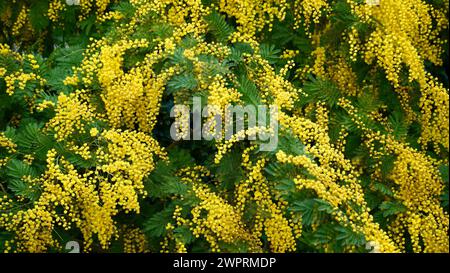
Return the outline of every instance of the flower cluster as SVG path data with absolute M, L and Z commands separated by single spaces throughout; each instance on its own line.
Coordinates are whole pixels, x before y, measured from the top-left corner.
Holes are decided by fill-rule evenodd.
M 7 28 L 0 31 L 0 233 L 0 250 L 7 252 L 33 252 L 62 251 L 67 237 L 82 243 L 82 251 L 168 252 L 367 252 L 366 245 L 377 245 L 376 252 L 448 252 L 448 201 L 449 93 L 444 66 L 448 31 L 448 9 L 440 1 L 406 0 L 359 1 L 267 0 L 168 0 L 34 1 L 14 0 L 1 5 L 0 22 Z M 251 125 L 249 114 L 242 116 L 245 126 L 226 139 L 222 126 L 222 137 L 192 142 L 171 136 L 172 106 L 181 104 L 194 111 L 193 97 L 210 106 L 212 114 L 228 118 L 227 106 L 273 106 L 267 114 L 277 127 Z M 190 136 L 190 116 L 177 112 L 178 136 Z M 256 135 L 277 136 L 277 145 L 271 152 L 257 148 L 265 142 L 256 139 Z M 215 117 L 210 115 L 200 120 L 214 127 Z

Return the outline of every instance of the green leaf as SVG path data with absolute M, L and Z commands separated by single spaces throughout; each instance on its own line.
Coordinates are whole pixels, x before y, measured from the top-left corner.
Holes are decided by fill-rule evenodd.
M 91 32 L 92 34 L 92 29 L 95 28 L 96 21 L 97 17 L 94 13 L 93 15 L 91 15 L 82 21 L 80 23 L 80 27 L 84 32 L 86 36 L 90 36 Z
M 189 151 L 189 150 L 178 148 L 180 147 L 176 147 L 168 151 L 169 156 L 171 165 L 174 169 L 178 169 L 186 167 L 190 167 L 194 165 L 195 165 L 195 161 L 192 157 Z
M 63 150 L 65 151 L 58 151 L 63 155 L 65 159 L 71 163 L 73 165 L 80 168 L 87 169 L 95 166 L 96 164 L 96 159 L 94 158 L 87 160 L 82 157 L 79 155 L 67 150 Z
M 394 195 L 394 194 L 390 188 L 388 186 L 381 183 L 375 183 L 374 186 L 375 189 L 383 194 L 383 195 L 393 197 Z
M 31 166 L 27 164 L 22 161 L 16 159 L 12 159 L 7 162 L 6 168 L 6 175 L 11 179 L 8 179 L 8 188 L 17 195 L 25 197 L 33 201 L 37 200 L 40 194 L 39 192 L 39 188 L 37 185 L 33 185 L 23 180 L 24 177 L 28 177 L 35 178 L 38 174 L 36 170 Z
M 132 4 L 127 1 L 121 1 L 116 5 L 115 5 L 111 8 L 112 10 L 120 12 L 123 16 L 127 18 L 131 18 L 134 14 L 136 10 L 136 7 Z
M 377 110 L 380 106 L 380 102 L 373 94 L 368 92 L 365 92 L 359 96 L 357 100 L 356 106 L 358 107 L 359 111 L 366 113 L 370 113 Z
M 447 213 L 448 212 L 449 202 L 449 192 L 447 189 L 441 196 L 441 203 L 442 207 L 446 209 Z
M 308 226 L 316 222 L 322 218 L 322 213 L 329 214 L 333 212 L 333 209 L 329 203 L 323 200 L 319 199 L 306 199 L 306 200 L 294 202 L 288 210 L 296 212 L 301 212 L 302 220 L 303 224 Z
M 186 184 L 182 183 L 179 179 L 174 178 L 172 179 L 168 179 L 161 187 L 161 189 L 165 194 L 170 195 L 184 195 L 188 192 L 189 188 Z
M 221 184 L 225 189 L 232 190 L 235 184 L 239 182 L 243 177 L 243 172 L 241 168 L 241 154 L 235 150 L 232 151 L 224 155 L 217 168 L 216 172 L 219 179 L 222 183 Z
M 313 77 L 309 76 L 308 80 L 303 87 L 303 91 L 309 96 L 302 98 L 299 102 L 301 107 L 307 104 L 307 103 L 321 101 L 326 102 L 330 106 L 334 106 L 337 104 L 338 100 L 341 96 L 340 92 L 336 85 L 332 82 L 328 80 Z
M 18 146 L 19 150 L 23 151 L 27 153 L 32 153 L 36 155 L 41 158 L 45 158 L 48 150 L 54 146 L 54 141 L 50 136 L 42 134 L 40 130 L 41 130 L 42 125 L 34 122 L 30 122 L 23 127 L 19 128 L 16 133 L 17 135 L 15 141 Z
M 305 150 L 305 146 L 297 137 L 292 134 L 292 132 L 288 131 L 288 132 L 284 134 L 279 136 L 278 145 L 277 151 L 284 151 L 285 153 L 297 156 L 300 155 L 307 155 Z
M 291 27 L 285 24 L 274 24 L 272 34 L 270 37 L 272 41 L 278 45 L 279 45 L 283 46 L 291 41 L 297 37 L 294 32 L 293 32 Z
M 442 179 L 444 182 L 448 184 L 449 182 L 449 166 L 447 165 L 440 165 L 439 167 L 439 171 Z
M 298 168 L 290 164 L 282 164 L 278 162 L 274 161 L 275 162 L 270 162 L 264 169 L 265 171 L 272 180 L 279 180 L 287 178 L 285 177 L 290 177 L 297 169 Z
M 330 224 L 323 224 L 325 225 L 320 225 L 316 231 L 313 234 L 314 243 L 319 244 L 325 244 L 331 242 L 335 240 L 336 234 L 336 232 L 334 228 L 334 225 Z
M 6 166 L 7 172 L 7 176 L 13 179 L 20 180 L 25 176 L 29 176 L 34 177 L 37 175 L 36 170 L 34 169 L 29 165 L 20 160 L 16 159 L 11 159 Z
M 382 203 L 379 208 L 380 208 L 382 212 L 384 217 L 386 217 L 394 215 L 400 213 L 406 212 L 407 209 L 406 208 L 401 202 L 397 201 L 386 201 Z
M 52 64 L 57 69 L 64 68 L 62 67 L 70 68 L 74 66 L 78 66 L 83 61 L 83 55 L 84 47 L 80 45 L 71 45 L 73 46 L 60 47 L 56 48 L 48 58 L 48 62 Z
M 18 180 L 14 179 L 15 180 L 10 180 L 8 184 L 8 188 L 13 192 L 14 192 L 16 196 L 21 196 L 26 198 L 34 202 L 34 201 L 39 200 L 38 199 L 40 195 L 39 188 L 36 186 L 31 185 L 22 180 Z
M 237 63 L 241 63 L 242 61 L 242 57 L 244 53 L 252 54 L 253 53 L 253 49 L 252 48 L 249 44 L 245 43 L 235 43 L 231 48 L 231 53 L 229 57 L 230 60 L 235 62 Z
M 180 90 L 193 90 L 197 87 L 198 83 L 196 78 L 195 77 L 192 73 L 186 73 L 184 74 L 176 75 L 172 77 L 169 81 L 167 85 L 167 90 L 169 94 L 176 92 Z
M 189 227 L 185 226 L 181 226 L 176 228 L 175 227 L 174 232 L 175 236 L 179 236 L 177 237 L 185 244 L 189 244 L 193 242 L 195 238 L 191 231 Z
M 8 232 L 4 231 L 0 231 L 0 250 L 3 254 L 4 253 L 5 247 L 5 243 L 8 241 L 12 240 L 14 237 L 13 233 Z M 1 7 L 1 0 L 0 2 L 0 9 Z
M 400 111 L 396 111 L 391 114 L 388 119 L 390 126 L 393 130 L 393 136 L 398 140 L 406 136 L 408 132 L 408 125 L 404 119 L 403 115 Z
M 263 58 L 267 60 L 270 64 L 274 64 L 275 63 L 279 60 L 279 56 L 278 56 L 281 52 L 281 50 L 275 48 L 275 45 L 261 44 L 260 47 L 260 52 L 259 52 Z
M 291 179 L 280 179 L 282 180 L 278 180 L 277 183 L 274 188 L 278 191 L 279 191 L 285 194 L 286 195 L 290 193 L 292 193 L 296 191 L 296 187 L 295 182 Z
M 56 91 L 64 91 L 69 90 L 69 87 L 64 84 L 64 79 L 65 81 L 66 77 L 72 74 L 72 68 L 66 66 L 62 67 L 59 66 L 54 69 L 52 69 L 48 72 L 46 77 L 47 83 L 51 90 Z
M 166 23 L 161 23 L 153 25 L 152 25 L 150 29 L 156 36 L 162 39 L 168 38 L 168 37 L 172 36 L 173 32 L 173 27 L 170 25 Z
M 160 198 L 164 198 L 175 195 L 185 195 L 188 191 L 189 187 L 185 184 L 175 175 L 175 171 L 173 166 L 163 161 L 159 161 L 156 166 L 152 173 L 149 175 L 145 181 L 145 188 L 149 195 L 153 197 Z
M 381 160 L 382 160 L 380 169 L 383 176 L 383 177 L 387 177 L 390 173 L 394 167 L 394 165 L 396 160 L 396 156 L 392 155 L 384 155 Z
M 239 84 L 238 90 L 242 95 L 241 99 L 246 103 L 248 104 L 255 105 L 259 105 L 261 100 L 256 85 L 251 81 L 244 75 L 241 75 L 238 82 Z
M 369 208 L 372 210 L 378 207 L 381 202 L 384 199 L 380 198 L 379 194 L 378 194 L 371 192 L 366 192 L 365 195 L 365 199 Z
M 363 234 L 354 232 L 351 228 L 340 226 L 338 226 L 334 228 L 338 233 L 336 237 L 336 240 L 341 242 L 344 245 L 355 245 L 357 246 L 365 244 L 366 242 L 365 238 Z

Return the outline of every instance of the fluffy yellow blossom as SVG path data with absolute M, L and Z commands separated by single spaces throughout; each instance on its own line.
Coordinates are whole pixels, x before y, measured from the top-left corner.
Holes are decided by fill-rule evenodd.
M 6 91 L 9 95 L 13 95 L 15 91 L 16 88 L 23 90 L 26 86 L 28 81 L 35 81 L 42 82 L 42 78 L 34 73 L 23 73 L 22 71 L 18 71 L 5 77 L 5 79 L 7 87 Z
M 313 55 L 315 59 L 314 64 L 312 68 L 312 72 L 316 75 L 320 77 L 326 76 L 325 75 L 325 71 L 324 67 L 326 59 L 325 52 L 325 48 L 321 47 L 317 47 L 312 53 L 312 57 Z
M 23 6 L 15 22 L 12 30 L 12 34 L 16 36 L 19 35 L 20 30 L 24 27 L 27 22 L 27 14 L 29 13 L 29 9 L 25 6 Z
M 0 77 L 3 77 L 7 72 L 7 70 L 5 68 L 1 67 L 0 68 Z
M 192 171 L 194 172 L 187 172 L 191 174 L 182 179 L 188 183 L 192 183 L 194 194 L 201 200 L 199 204 L 191 210 L 192 217 L 192 228 L 193 235 L 197 237 L 202 236 L 208 241 L 213 252 L 220 252 L 219 240 L 226 243 L 231 243 L 237 240 L 244 240 L 250 244 L 251 249 L 255 250 L 259 247 L 255 237 L 246 229 L 242 219 L 242 215 L 232 206 L 225 200 L 210 190 L 209 190 L 207 186 L 197 183 L 200 176 L 199 172 Z M 202 211 L 206 212 L 206 217 L 202 216 Z
M 329 74 L 331 79 L 336 83 L 340 91 L 351 96 L 357 96 L 359 92 L 357 84 L 357 79 L 356 75 L 350 66 L 343 59 L 339 59 L 336 64 L 331 66 L 329 70 L 330 70 Z
M 286 10 L 288 6 L 286 0 L 277 0 L 279 1 L 271 0 L 267 1 L 255 0 L 221 0 L 219 3 L 219 7 L 220 11 L 224 12 L 231 16 L 235 17 L 238 25 L 238 32 L 242 33 L 244 37 L 252 37 L 266 26 L 270 29 L 272 28 L 272 23 L 275 18 L 282 20 L 284 19 Z
M 53 101 L 45 100 L 44 101 L 37 105 L 36 110 L 39 111 L 43 111 L 48 108 L 54 108 L 56 106 L 54 102 Z
M 189 0 L 95 0 L 76 1 L 50 0 L 42 14 L 51 21 L 42 29 L 33 25 L 31 1 L 13 1 L 0 12 L 0 23 L 6 27 L 0 38 L 12 45 L 0 44 L 0 84 L 7 102 L 0 132 L 0 192 L 0 229 L 14 236 L 2 246 L 6 252 L 29 252 L 62 251 L 62 243 L 58 231 L 80 234 L 84 251 L 105 250 L 116 244 L 131 253 L 155 251 L 185 253 L 200 245 L 213 252 L 238 251 L 280 253 L 302 251 L 306 242 L 323 230 L 324 224 L 350 230 L 375 247 L 374 252 L 424 252 L 448 252 L 449 217 L 439 197 L 448 190 L 439 168 L 448 164 L 449 136 L 449 92 L 436 76 L 433 68 L 441 65 L 448 10 L 423 0 L 344 1 L 304 0 L 219 0 L 215 1 Z M 190 105 L 193 96 L 202 97 L 203 102 L 217 107 L 212 111 L 225 117 L 227 105 L 243 105 L 248 98 L 256 104 L 277 106 L 271 114 L 279 117 L 278 131 L 261 126 L 240 130 L 228 139 L 217 139 L 211 146 L 198 142 L 200 149 L 165 138 L 166 112 L 172 103 Z M 88 25 L 95 23 L 95 34 L 78 53 L 82 60 L 59 76 L 58 63 L 74 56 L 57 55 L 72 46 L 72 38 L 57 43 L 59 53 L 39 56 L 25 53 L 38 47 L 45 54 L 46 37 L 57 36 L 70 12 L 74 12 L 76 36 L 91 32 Z M 293 208 L 305 196 L 328 205 L 322 216 L 308 224 L 306 214 Z M 161 207 L 165 223 L 159 223 L 160 249 L 154 247 L 151 220 L 145 232 L 140 223 Z M 259 141 L 250 140 L 251 136 L 278 133 L 281 141 L 274 152 L 257 151 Z M 322 95 L 301 90 L 325 80 L 337 89 L 336 96 L 328 101 Z M 219 39 L 209 17 L 213 12 L 221 15 L 229 26 L 226 39 Z M 402 208 L 380 225 L 376 217 L 390 201 Z M 310 245 L 326 252 L 334 251 L 338 240 Z M 372 194 L 379 186 L 389 193 L 372 202 Z M 363 247 L 356 245 L 338 246 L 343 252 L 357 252 Z M 187 136 L 190 132 L 190 126 L 179 128 L 178 136 Z M 265 51 L 261 41 L 276 45 Z M 10 178 L 21 172 L 26 172 L 11 183 Z M 26 127 L 30 119 L 40 126 Z M 340 18 L 340 10 L 348 7 L 346 15 Z M 199 151 L 204 147 L 211 147 L 212 151 Z M 384 169 L 386 163 L 392 165 L 389 171 Z M 318 80 L 308 82 L 311 75 Z
M 127 253 L 143 253 L 148 252 L 148 250 L 147 241 L 145 236 L 142 231 L 138 228 L 134 228 L 126 227 L 123 232 L 123 238 L 124 252 Z
M 13 143 L 10 139 L 5 136 L 3 132 L 0 132 L 0 147 L 5 148 L 7 149 L 9 153 L 11 153 L 15 152 L 16 144 Z
M 405 243 L 396 238 L 402 238 L 407 231 L 412 240 L 412 244 L 415 252 L 444 252 L 448 248 L 449 240 L 447 235 L 448 225 L 448 213 L 441 208 L 438 196 L 442 195 L 443 187 L 443 182 L 440 177 L 434 161 L 429 157 L 406 145 L 378 132 L 373 132 L 367 128 L 365 124 L 358 121 L 358 113 L 349 103 L 343 100 L 339 103 L 343 105 L 353 118 L 355 122 L 359 122 L 361 129 L 367 131 L 367 144 L 373 158 L 377 158 L 381 155 L 388 153 L 394 154 L 396 158 L 393 169 L 390 173 L 390 179 L 399 187 L 393 190 L 396 198 L 398 198 L 406 208 L 406 212 L 398 215 L 396 220 L 390 226 L 392 236 L 398 245 L 403 248 Z M 376 143 L 383 144 L 382 148 L 379 152 L 375 148 Z M 424 242 L 424 248 L 421 247 L 420 241 Z

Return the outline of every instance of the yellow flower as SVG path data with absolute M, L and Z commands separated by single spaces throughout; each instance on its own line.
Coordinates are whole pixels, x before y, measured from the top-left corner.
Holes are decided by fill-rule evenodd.
M 97 136 L 99 132 L 97 128 L 95 128 L 95 127 L 90 130 L 90 135 L 93 137 Z

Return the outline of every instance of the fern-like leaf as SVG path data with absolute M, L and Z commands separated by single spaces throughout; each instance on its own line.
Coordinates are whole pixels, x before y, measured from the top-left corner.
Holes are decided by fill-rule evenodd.
M 225 43 L 227 42 L 230 35 L 234 32 L 234 28 L 226 22 L 225 17 L 215 11 L 213 11 L 205 18 L 208 24 L 209 28 L 210 31 L 217 40 L 217 41 L 221 43 Z

